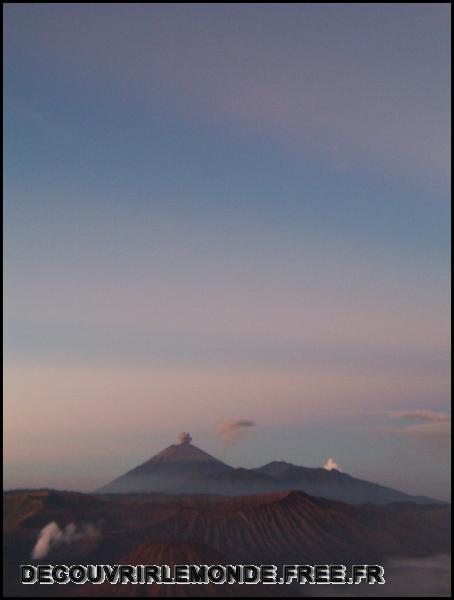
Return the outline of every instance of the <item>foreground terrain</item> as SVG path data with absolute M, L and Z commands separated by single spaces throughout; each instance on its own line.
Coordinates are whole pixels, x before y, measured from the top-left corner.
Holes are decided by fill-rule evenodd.
M 313 497 L 298 491 L 284 491 L 275 493 L 231 498 L 204 496 L 168 496 L 153 494 L 93 495 L 43 490 L 4 493 L 4 590 L 7 595 L 184 595 L 300 595 L 302 590 L 293 591 L 287 586 L 199 586 L 189 585 L 167 586 L 74 586 L 22 586 L 17 583 L 19 565 L 34 563 L 170 564 L 230 564 L 341 563 L 380 563 L 394 557 L 422 558 L 450 552 L 450 507 L 441 505 L 422 505 L 414 503 L 398 503 L 383 507 L 370 505 L 354 506 L 345 503 Z M 69 542 L 50 544 L 45 555 L 33 560 L 31 556 L 40 533 L 44 527 L 55 522 L 61 530 L 72 523 L 82 533 Z

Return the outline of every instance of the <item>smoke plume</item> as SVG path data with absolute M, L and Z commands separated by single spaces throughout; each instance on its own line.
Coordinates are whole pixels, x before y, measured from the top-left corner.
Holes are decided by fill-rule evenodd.
M 327 470 L 332 470 L 334 469 L 341 472 L 341 469 L 339 465 L 330 457 L 329 457 L 326 462 L 325 461 L 324 468 Z
M 49 522 L 41 531 L 34 547 L 31 555 L 33 559 L 42 559 L 51 551 L 58 548 L 67 547 L 77 542 L 82 542 L 95 543 L 101 538 L 101 533 L 98 528 L 90 524 L 84 524 L 79 532 L 73 522 L 69 524 L 62 530 L 56 522 Z
M 192 438 L 190 434 L 186 432 L 181 432 L 178 436 L 178 440 L 179 444 L 190 444 L 192 440 Z
M 217 427 L 217 431 L 224 445 L 230 445 L 234 443 L 244 432 L 246 428 L 250 428 L 255 426 L 255 422 L 251 420 L 247 419 L 237 419 L 223 422 Z

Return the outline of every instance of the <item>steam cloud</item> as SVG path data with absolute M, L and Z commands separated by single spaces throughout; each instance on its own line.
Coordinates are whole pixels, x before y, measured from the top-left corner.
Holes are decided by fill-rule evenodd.
M 192 438 L 190 434 L 186 432 L 181 432 L 178 436 L 178 440 L 179 444 L 190 444 L 192 440 Z
M 31 555 L 33 559 L 42 559 L 52 550 L 64 546 L 68 546 L 76 542 L 97 542 L 101 536 L 100 530 L 96 527 L 90 524 L 83 525 L 81 531 L 78 532 L 75 523 L 69 524 L 62 530 L 56 522 L 49 522 L 41 531 L 34 547 Z
M 251 420 L 247 419 L 237 419 L 223 422 L 217 427 L 217 431 L 224 445 L 230 445 L 234 443 L 244 432 L 244 428 L 250 428 L 255 426 L 255 422 Z
M 328 470 L 332 470 L 334 469 L 340 471 L 341 471 L 341 469 L 339 465 L 330 457 L 329 457 L 325 463 L 324 465 L 324 469 Z

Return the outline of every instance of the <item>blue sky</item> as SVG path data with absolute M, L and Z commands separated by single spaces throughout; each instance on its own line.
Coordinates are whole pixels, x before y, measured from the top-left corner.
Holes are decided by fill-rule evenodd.
M 120 465 L 126 469 L 171 441 L 181 428 L 198 433 L 195 442 L 232 462 L 252 466 L 276 457 L 317 466 L 331 454 L 346 471 L 416 492 L 447 497 L 449 485 L 446 431 L 405 429 L 414 422 L 393 418 L 392 411 L 430 410 L 445 415 L 450 411 L 450 10 L 448 5 L 41 5 L 5 6 L 5 392 L 7 485 L 48 484 L 88 489 L 98 478 L 110 479 Z M 253 419 L 257 426 L 231 449 L 219 448 L 215 433 L 216 422 L 233 418 Z M 95 465 L 89 479 L 77 469 L 86 452 Z M 428 412 L 415 420 L 432 427 Z M 76 406 L 87 418 L 78 422 Z

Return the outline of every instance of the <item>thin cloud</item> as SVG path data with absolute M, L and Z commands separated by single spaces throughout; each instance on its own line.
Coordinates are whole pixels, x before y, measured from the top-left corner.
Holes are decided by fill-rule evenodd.
M 420 422 L 405 424 L 388 428 L 394 432 L 402 435 L 413 436 L 432 436 L 451 436 L 451 415 L 447 413 L 421 409 L 422 410 L 396 411 L 388 413 L 389 418 L 395 420 L 415 420 Z
M 217 432 L 221 439 L 223 445 L 230 445 L 237 441 L 248 428 L 255 427 L 255 422 L 249 419 L 237 419 L 235 420 L 229 420 L 222 423 L 218 425 Z
M 420 420 L 428 422 L 451 422 L 451 415 L 447 413 L 423 409 L 419 409 L 417 410 L 397 411 L 389 412 L 388 416 L 393 419 L 413 419 Z
M 376 426 L 371 429 L 381 433 L 423 440 L 434 443 L 438 449 L 444 449 L 451 436 L 451 415 L 448 413 L 422 409 L 416 409 L 414 410 L 391 411 L 384 414 L 391 420 L 401 422 L 395 425 L 388 425 Z
M 70 71 L 81 72 L 81 64 L 89 64 L 98 86 L 114 85 L 116 90 L 128 98 L 152 96 L 157 85 L 168 95 L 175 96 L 195 118 L 223 119 L 237 127 L 266 131 L 270 138 L 322 154 L 342 168 L 359 165 L 397 168 L 418 178 L 449 184 L 450 49 L 449 8 L 444 6 L 406 6 L 385 11 L 383 6 L 332 6 L 329 19 L 323 7 L 281 7 L 258 11 L 236 6 L 210 8 L 193 6 L 183 12 L 172 6 L 142 6 L 132 11 L 116 4 L 99 14 L 86 11 L 90 7 L 74 5 L 60 12 L 57 20 L 52 10 L 40 7 L 32 17 L 39 27 L 15 27 L 9 48 L 31 53 L 48 62 L 61 53 Z M 9 7 L 10 19 L 19 20 L 17 9 Z M 73 22 L 84 22 L 83 38 Z M 105 51 L 105 40 L 117 40 Z M 128 36 L 120 35 L 126 29 L 132 33 Z

